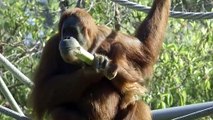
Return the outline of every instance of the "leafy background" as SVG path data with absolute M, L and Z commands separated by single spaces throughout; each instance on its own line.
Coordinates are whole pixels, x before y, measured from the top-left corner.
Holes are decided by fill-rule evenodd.
M 169 24 L 160 57 L 155 67 L 155 71 L 149 85 L 150 92 L 146 95 L 145 99 L 152 109 L 157 109 L 196 103 L 201 103 L 209 101 L 213 101 L 213 20 L 188 20 L 169 18 Z M 20 1 L 12 0 L 0 0 L 0 52 L 19 69 L 27 76 L 31 78 L 34 72 L 46 41 L 50 38 L 50 36 L 57 32 L 57 26 L 60 14 L 60 10 L 59 1 L 55 0 L 24 0 Z M 108 26 L 122 31 L 129 34 L 133 34 L 135 29 L 139 22 L 143 20 L 146 15 L 142 12 L 136 11 L 122 7 L 108 0 L 85 0 L 85 7 L 93 16 L 98 24 L 104 24 Z M 28 100 L 30 89 L 23 84 L 18 80 L 7 70 L 0 63 L 0 74 L 6 83 L 16 100 L 23 110 L 26 115 L 30 115 L 31 109 L 28 104 Z M 172 0 L 172 10 L 178 11 L 203 12 L 213 12 L 213 0 Z M 9 108 L 11 107 L 5 98 L 0 93 L 0 104 Z M 150 6 L 153 2 L 149 0 L 136 0 L 134 1 L 140 4 Z M 5 120 L 13 119 L 0 113 L 0 119 Z M 76 1 L 69 0 L 69 6 L 73 8 L 76 4 Z M 213 120 L 212 116 L 203 118 L 203 120 Z

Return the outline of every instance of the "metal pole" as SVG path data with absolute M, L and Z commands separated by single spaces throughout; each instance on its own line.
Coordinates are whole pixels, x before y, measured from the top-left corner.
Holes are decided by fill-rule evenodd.
M 9 101 L 10 105 L 12 105 L 12 107 L 22 115 L 24 116 L 24 114 L 19 106 L 15 100 L 11 93 L 7 87 L 5 83 L 1 77 L 0 75 L 0 89 L 6 99 Z
M 182 116 L 178 117 L 172 120 L 194 120 L 196 117 L 196 119 L 202 117 L 207 116 L 211 114 L 213 114 L 213 107 L 208 107 L 210 108 L 206 108 L 206 109 L 195 112 Z
M 27 77 L 21 72 L 12 64 L 0 53 L 0 63 L 2 63 L 2 65 L 8 69 L 15 77 L 28 86 L 31 87 L 33 86 L 33 84 L 29 78 Z
M 176 107 L 169 108 L 156 110 L 152 110 L 152 116 L 153 120 L 170 120 L 183 116 L 189 115 L 189 114 L 201 111 L 207 109 L 207 110 L 205 111 L 205 115 L 208 115 L 213 114 L 213 109 L 208 109 L 209 108 L 213 107 L 213 102 L 205 102 L 207 103 L 203 103 L 188 105 L 184 106 Z M 199 114 L 201 115 L 196 114 L 193 118 L 190 119 L 200 118 L 198 117 L 203 117 L 204 114 Z M 191 120 L 189 119 L 187 118 L 187 120 Z
M 30 119 L 24 116 L 19 113 L 7 108 L 3 106 L 0 106 L 0 113 L 2 113 L 6 115 L 16 119 L 17 120 L 30 120 Z

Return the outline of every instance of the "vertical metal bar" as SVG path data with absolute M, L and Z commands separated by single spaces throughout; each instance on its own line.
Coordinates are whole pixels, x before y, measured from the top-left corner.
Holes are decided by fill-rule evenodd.
M 12 107 L 22 115 L 24 116 L 24 114 L 21 109 L 18 105 L 11 93 L 3 80 L 1 76 L 0 77 L 0 89 L 4 96 L 8 101 L 10 104 L 11 106 L 12 104 Z

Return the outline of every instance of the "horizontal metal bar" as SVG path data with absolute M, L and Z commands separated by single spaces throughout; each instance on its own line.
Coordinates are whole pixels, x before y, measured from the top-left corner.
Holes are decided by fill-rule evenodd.
M 6 115 L 16 119 L 17 120 L 31 120 L 25 116 L 21 115 L 21 114 L 10 109 L 3 106 L 0 106 L 0 113 L 2 113 Z
M 211 114 L 213 115 L 213 107 L 208 107 L 210 108 L 206 108 L 206 109 L 195 112 L 182 116 L 178 117 L 172 120 L 194 120 L 196 117 L 196 119 L 202 117 L 207 116 Z
M 213 107 L 213 102 L 208 102 L 204 103 L 200 103 L 196 104 L 188 105 L 177 107 L 168 108 L 164 109 L 152 110 L 152 116 L 153 120 L 168 120 L 175 119 L 175 118 L 187 115 L 193 113 L 200 111 L 201 111 L 208 108 Z M 207 111 L 209 113 L 207 113 L 208 115 L 213 114 L 213 110 Z M 201 116 L 197 116 L 198 115 L 194 116 L 197 118 L 199 117 L 203 117 Z

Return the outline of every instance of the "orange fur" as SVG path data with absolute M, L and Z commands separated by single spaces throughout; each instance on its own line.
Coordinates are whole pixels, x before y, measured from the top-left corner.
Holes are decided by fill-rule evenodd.
M 164 33 L 167 23 L 169 14 L 170 0 L 155 0 L 150 12 L 146 18 L 137 29 L 135 37 L 111 30 L 111 29 L 104 26 L 100 26 L 96 25 L 92 17 L 84 10 L 77 8 L 65 11 L 60 20 L 59 27 L 59 33 L 53 36 L 47 43 L 44 49 L 40 63 L 34 77 L 34 81 L 35 85 L 32 92 L 32 104 L 36 119 L 42 120 L 46 114 L 56 120 L 137 120 L 151 120 L 150 108 L 142 101 L 135 99 L 136 94 L 142 94 L 146 91 L 145 82 L 146 78 L 150 76 L 161 47 Z M 110 81 L 102 74 L 96 72 L 89 66 L 82 66 L 82 64 L 78 64 L 66 63 L 62 58 L 58 49 L 58 46 L 61 39 L 61 32 L 64 21 L 74 14 L 78 18 L 83 29 L 82 33 L 85 39 L 86 45 L 85 49 L 92 53 L 100 54 L 108 57 L 111 61 L 112 65 L 116 66 L 117 73 L 118 73 L 116 77 Z M 107 71 L 112 73 L 112 68 Z

